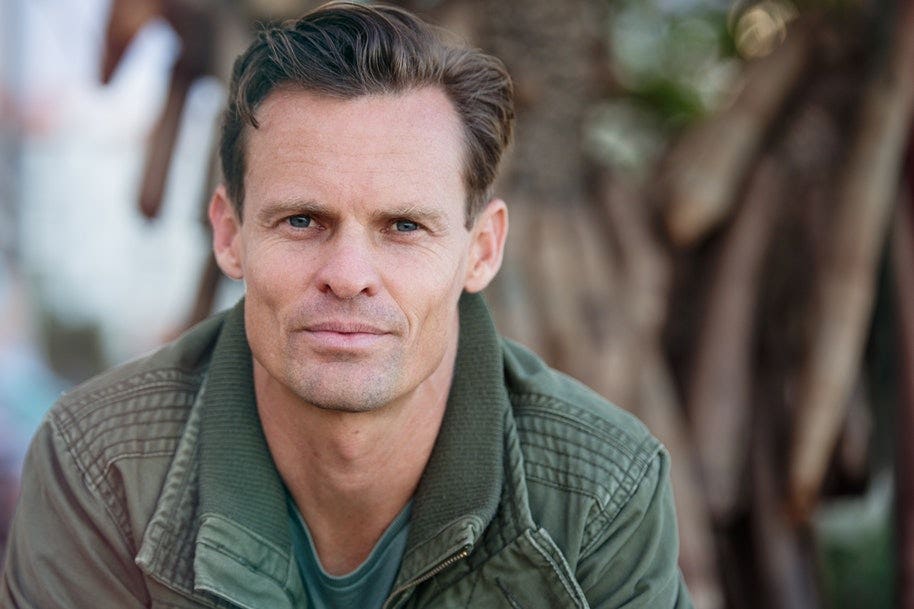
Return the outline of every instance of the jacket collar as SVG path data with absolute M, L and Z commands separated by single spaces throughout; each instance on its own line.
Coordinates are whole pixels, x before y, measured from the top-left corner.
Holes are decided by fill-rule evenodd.
M 503 363 L 499 339 L 482 297 L 465 293 L 460 300 L 460 330 L 454 375 L 442 426 L 414 499 L 409 542 L 395 587 L 418 577 L 456 552 L 473 545 L 496 513 L 504 482 L 503 451 L 504 419 L 509 407 L 508 396 L 504 384 Z
M 244 331 L 244 301 L 227 313 L 213 353 L 209 370 L 136 561 L 152 577 L 186 594 L 222 597 L 241 606 L 254 606 L 271 599 L 279 606 L 295 604 L 303 594 L 291 550 L 291 541 L 284 487 L 270 455 L 256 409 L 250 351 Z M 396 585 L 416 579 L 457 550 L 473 546 L 496 513 L 503 490 L 505 474 L 504 436 L 510 408 L 504 381 L 500 341 L 481 296 L 465 294 L 460 298 L 460 331 L 454 376 L 442 427 L 415 496 L 408 545 Z

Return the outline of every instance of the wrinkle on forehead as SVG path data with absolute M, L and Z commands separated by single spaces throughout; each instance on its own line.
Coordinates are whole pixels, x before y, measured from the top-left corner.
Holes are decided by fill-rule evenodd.
M 261 200 L 304 199 L 313 198 L 319 203 L 328 204 L 315 192 L 299 192 L 295 186 L 306 183 L 319 189 L 334 191 L 339 197 L 386 195 L 381 201 L 386 206 L 426 205 L 446 192 L 460 191 L 465 194 L 463 175 L 463 140 L 460 120 L 445 93 L 435 87 L 398 94 L 374 95 L 345 100 L 316 95 L 300 90 L 278 90 L 269 96 L 259 110 L 260 128 L 251 132 L 248 141 L 249 158 L 245 179 L 249 194 L 257 192 Z

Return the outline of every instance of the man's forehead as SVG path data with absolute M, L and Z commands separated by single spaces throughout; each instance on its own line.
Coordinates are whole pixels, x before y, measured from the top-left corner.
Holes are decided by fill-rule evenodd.
M 249 192 L 262 200 L 322 199 L 319 190 L 348 198 L 352 193 L 377 195 L 385 204 L 424 205 L 434 198 L 452 200 L 456 192 L 461 201 L 461 214 L 465 200 L 464 171 L 464 148 L 459 119 L 444 92 L 432 87 L 399 93 L 372 95 L 348 99 L 339 99 L 299 89 L 284 88 L 271 94 L 258 110 L 259 127 L 248 133 L 245 181 Z
M 280 146 L 284 152 L 302 151 L 309 147 L 352 155 L 377 154 L 381 157 L 407 157 L 419 153 L 429 160 L 436 159 L 455 163 L 455 169 L 463 173 L 465 142 L 460 119 L 447 95 L 439 88 L 427 87 L 398 93 L 373 94 L 343 99 L 296 88 L 284 88 L 271 93 L 256 111 L 258 127 L 248 131 L 246 144 L 251 157 L 274 151 Z
M 293 85 L 282 85 L 273 90 L 259 105 L 254 115 L 262 128 L 264 121 L 320 116 L 329 117 L 357 117 L 363 120 L 374 114 L 385 113 L 388 123 L 393 113 L 405 124 L 420 124 L 424 122 L 433 122 L 454 128 L 454 135 L 462 135 L 460 119 L 455 107 L 443 89 L 437 86 L 425 86 L 397 92 L 371 93 L 347 97 L 314 91 Z

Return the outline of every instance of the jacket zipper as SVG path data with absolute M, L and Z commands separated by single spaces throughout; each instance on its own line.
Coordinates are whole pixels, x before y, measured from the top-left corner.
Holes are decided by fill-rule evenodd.
M 469 555 L 471 546 L 466 546 L 444 560 L 422 575 L 410 581 L 403 584 L 392 592 L 381 609 L 386 609 L 390 606 L 392 602 L 404 592 L 426 581 L 462 560 L 466 559 Z

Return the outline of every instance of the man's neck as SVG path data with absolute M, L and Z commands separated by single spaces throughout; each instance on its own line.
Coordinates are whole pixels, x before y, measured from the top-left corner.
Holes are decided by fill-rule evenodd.
M 278 470 L 308 526 L 322 565 L 328 573 L 337 575 L 349 572 L 363 562 L 387 527 L 412 498 L 435 443 L 447 403 L 456 352 L 456 343 L 445 355 L 441 366 L 413 392 L 399 401 L 370 412 L 345 412 L 322 409 L 303 403 L 275 386 L 255 360 L 254 375 L 258 409 L 269 448 Z

